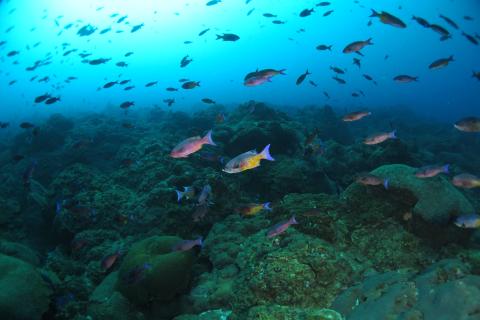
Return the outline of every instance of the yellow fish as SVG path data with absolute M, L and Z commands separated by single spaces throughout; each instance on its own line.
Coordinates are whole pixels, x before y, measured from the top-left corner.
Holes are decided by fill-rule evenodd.
M 260 166 L 260 161 L 264 159 L 270 161 L 274 161 L 274 158 L 270 154 L 269 149 L 271 144 L 268 144 L 261 153 L 257 153 L 255 149 L 241 154 L 230 160 L 226 165 L 223 171 L 227 173 L 238 173 L 247 170 L 255 168 Z

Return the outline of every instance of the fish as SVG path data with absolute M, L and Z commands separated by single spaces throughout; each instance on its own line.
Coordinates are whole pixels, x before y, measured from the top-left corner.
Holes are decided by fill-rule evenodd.
M 437 166 L 425 166 L 420 168 L 415 172 L 415 176 L 418 178 L 429 178 L 434 177 L 441 173 L 445 173 L 448 174 L 449 172 L 449 164 L 445 164 L 447 165 Z
M 342 69 L 334 66 L 330 66 L 330 70 L 331 70 L 338 74 L 345 74 L 345 71 Z
M 101 261 L 101 268 L 105 271 L 107 271 L 113 267 L 113 266 L 121 255 L 121 253 L 118 249 L 117 251 L 104 257 Z
M 111 27 L 107 27 L 109 28 L 106 28 L 100 31 L 99 34 L 101 34 L 101 35 L 106 33 L 112 30 Z
M 372 10 L 370 17 L 378 17 L 382 23 L 395 27 L 400 28 L 406 28 L 406 24 L 403 21 L 387 12 L 383 11 L 379 13 L 374 10 L 374 9 L 370 9 Z
M 472 174 L 464 173 L 457 175 L 452 178 L 452 184 L 458 187 L 467 189 L 471 189 L 480 187 L 480 178 Z
M 29 188 L 31 184 L 31 180 L 33 176 L 33 174 L 38 164 L 38 161 L 34 159 L 31 163 L 26 169 L 23 174 L 22 177 L 24 187 L 28 189 Z
M 51 95 L 47 93 L 36 97 L 34 100 L 35 103 L 39 103 L 43 102 L 49 98 L 51 97 Z
M 443 19 L 445 21 L 451 26 L 456 29 L 458 29 L 459 28 L 457 24 L 454 21 L 447 17 L 441 14 L 438 16 Z
M 301 17 L 306 17 L 311 15 L 314 11 L 314 9 L 305 9 L 301 11 L 299 15 Z
M 273 20 L 272 23 L 275 24 L 285 24 L 285 21 L 277 20 Z
M 193 59 L 188 59 L 189 55 L 185 55 L 187 56 L 183 57 L 180 63 L 180 67 L 183 68 L 187 66 L 187 65 L 193 61 Z
M 49 98 L 45 101 L 45 104 L 49 105 L 59 101 L 62 99 L 59 97 L 51 97 Z
M 465 132 L 480 132 L 480 118 L 476 117 L 467 117 L 461 119 L 456 122 L 455 122 L 454 126 L 457 130 Z
M 395 139 L 397 138 L 396 134 L 396 130 L 394 130 L 390 132 L 383 132 L 374 134 L 369 136 L 364 140 L 364 144 L 369 145 L 374 145 L 379 144 L 387 140 L 391 139 Z
M 144 25 L 144 23 L 142 23 L 137 25 L 136 25 L 132 27 L 131 32 L 132 33 L 133 33 L 141 29 Z
M 126 52 L 124 56 L 127 57 L 128 57 L 134 54 L 134 52 L 127 52 L 127 54 Z
M 177 88 L 169 87 L 165 89 L 167 90 L 165 91 L 174 92 L 178 91 L 178 89 Z
M 466 214 L 468 215 L 463 215 L 457 216 L 454 222 L 454 223 L 457 227 L 464 228 L 480 228 L 480 216 L 477 214 Z
M 12 156 L 12 160 L 16 163 L 17 163 L 24 159 L 25 157 L 25 156 L 18 154 Z
M 315 5 L 317 6 L 328 6 L 332 3 L 328 2 L 321 2 L 317 4 Z
M 131 107 L 132 106 L 133 106 L 136 104 L 132 101 L 126 101 L 120 104 L 120 108 L 125 110 Z
M 262 203 L 264 204 L 251 203 L 244 205 L 241 206 L 237 208 L 236 207 L 236 211 L 245 216 L 254 216 L 263 210 L 270 211 L 272 211 L 272 208 L 270 207 L 271 203 L 269 202 Z
M 187 81 L 182 84 L 182 88 L 185 89 L 193 89 L 200 86 L 200 82 L 198 81 Z
M 217 103 L 213 100 L 209 98 L 205 98 L 201 99 L 201 101 L 207 104 L 215 104 Z
M 111 58 L 99 58 L 97 59 L 96 59 L 88 61 L 89 64 L 92 65 L 97 65 L 104 64 L 111 60 Z
M 394 81 L 401 83 L 405 83 L 416 82 L 418 81 L 418 77 L 407 75 L 398 75 L 393 78 Z
M 240 37 L 238 35 L 229 33 L 225 33 L 222 35 L 218 35 L 217 33 L 216 38 L 217 36 L 216 40 L 222 39 L 223 41 L 227 41 L 234 42 L 240 39 Z
M 414 20 L 418 23 L 425 28 L 430 28 L 430 23 L 426 20 L 425 19 L 420 17 L 412 16 L 412 20 Z
M 247 86 L 255 86 L 260 85 L 266 82 L 270 82 L 272 77 L 276 76 L 277 75 L 285 75 L 285 73 L 284 73 L 286 69 L 277 70 L 273 69 L 266 69 L 258 70 L 249 73 L 245 76 L 244 81 L 244 85 Z
M 216 146 L 216 145 L 212 139 L 212 130 L 210 130 L 203 138 L 199 136 L 192 137 L 184 140 L 175 146 L 169 155 L 173 158 L 185 158 L 194 153 L 200 150 L 205 144 L 209 145 Z
M 128 65 L 126 62 L 122 61 L 119 62 L 118 63 L 117 61 L 116 66 L 121 67 L 127 67 Z
M 296 81 L 296 85 L 300 85 L 305 79 L 307 76 L 311 74 L 310 72 L 309 74 L 308 68 L 305 73 L 299 76 Z
M 145 83 L 145 87 L 151 87 L 157 84 L 159 82 L 157 81 L 151 81 L 152 82 L 148 82 L 146 85 Z
M 0 129 L 7 129 L 5 128 L 9 127 L 10 123 L 6 122 L 0 122 Z
M 441 35 L 441 38 L 440 38 L 442 41 L 451 38 L 451 35 L 449 31 L 442 27 L 436 24 L 430 24 L 430 29 L 431 29 L 437 33 Z
M 436 69 L 440 69 L 446 67 L 450 62 L 454 61 L 453 56 L 452 54 L 450 57 L 446 58 L 442 58 L 437 60 L 433 62 L 429 65 L 429 69 L 435 70 Z
M 366 80 L 371 81 L 374 79 L 369 75 L 367 74 L 363 74 L 363 76 Z
M 7 53 L 8 58 L 9 57 L 12 57 L 19 54 L 21 52 L 14 50 Z
M 128 15 L 124 15 L 126 16 L 123 16 L 117 20 L 117 24 L 122 23 L 126 18 L 127 20 Z
M 361 67 L 361 60 L 357 58 L 353 58 L 353 64 L 357 65 L 360 69 Z
M 257 153 L 255 149 L 241 154 L 235 157 L 228 162 L 227 163 L 222 171 L 228 173 L 237 173 L 242 172 L 246 170 L 252 169 L 260 166 L 260 161 L 263 160 L 275 161 L 273 157 L 270 154 L 269 147 L 270 149 L 270 144 L 268 144 L 261 153 Z
M 250 13 L 254 13 L 252 12 L 256 9 L 254 8 L 251 9 L 247 12 L 247 16 L 250 16 L 252 14 Z
M 215 121 L 217 124 L 221 124 L 221 123 L 225 122 L 226 118 L 225 114 L 223 113 L 218 113 L 216 116 Z
M 103 88 L 109 88 L 113 86 L 119 82 L 116 81 L 111 81 L 113 82 L 109 82 L 103 85 Z
M 288 220 L 287 220 L 280 222 L 272 227 L 267 231 L 267 237 L 270 238 L 277 236 L 283 233 L 284 232 L 292 225 L 298 224 L 297 220 L 296 220 L 295 216 L 293 216 Z
M 473 36 L 468 34 L 464 32 L 462 32 L 462 35 L 468 39 L 469 41 L 475 45 L 478 45 L 478 41 Z
M 35 127 L 35 125 L 29 122 L 22 122 L 19 126 L 21 127 L 19 128 L 26 129 L 30 129 Z
M 186 200 L 192 199 L 195 195 L 195 189 L 192 187 L 186 186 L 188 187 L 183 187 L 184 189 L 184 191 L 175 190 L 175 191 L 177 195 L 177 201 L 179 202 L 184 198 L 188 199 Z
M 480 81 L 480 71 L 478 72 L 472 71 L 472 77 L 473 77 Z
M 346 84 L 346 81 L 345 80 L 340 78 L 337 76 L 331 78 L 333 79 L 339 83 L 340 84 Z
M 357 176 L 356 181 L 358 183 L 367 186 L 375 186 L 382 185 L 386 191 L 389 189 L 389 179 L 385 179 L 369 173 L 362 173 Z
M 204 238 L 200 237 L 194 240 L 184 240 L 180 241 L 172 246 L 171 250 L 173 251 L 171 252 L 179 252 L 188 251 L 197 246 L 202 247 L 203 247 L 203 239 Z
M 319 45 L 316 48 L 317 50 L 324 51 L 326 50 L 331 51 L 332 47 L 332 45 L 328 45 L 323 44 Z
M 88 36 L 94 33 L 94 32 L 98 29 L 93 26 L 89 24 L 84 26 L 77 31 L 77 35 L 82 36 Z
M 342 120 L 345 122 L 351 122 L 360 120 L 367 116 L 370 116 L 372 113 L 368 111 L 355 111 L 357 112 L 353 112 L 349 113 L 342 117 Z
M 170 107 L 175 103 L 175 99 L 170 98 L 168 99 L 164 99 L 163 102 L 165 103 Z
M 264 13 L 263 16 L 269 18 L 277 17 L 278 16 L 270 13 Z
M 127 285 L 134 285 L 140 282 L 141 281 L 145 278 L 145 272 L 148 270 L 152 269 L 152 265 L 148 263 L 144 263 L 140 265 L 135 267 L 130 270 L 124 275 L 123 275 L 121 279 L 124 284 Z
M 208 32 L 210 29 L 211 28 L 208 28 L 203 30 L 197 35 L 200 36 L 201 36 Z
M 211 6 L 221 3 L 221 0 L 210 0 L 212 1 L 208 1 L 206 4 L 206 6 Z
M 372 38 L 368 38 L 367 40 L 363 41 L 356 41 L 349 44 L 343 49 L 343 53 L 347 54 L 355 52 L 359 52 L 365 47 L 369 45 L 373 45 L 372 40 Z
M 206 152 L 201 152 L 197 155 L 199 155 L 201 159 L 212 162 L 218 162 L 222 164 L 224 164 L 224 157 L 215 153 L 211 152 L 208 152 L 204 151 Z
M 131 90 L 135 88 L 135 86 L 128 86 L 123 89 L 126 91 L 127 91 Z
M 330 11 L 326 11 L 323 15 L 325 17 L 330 15 L 335 11 L 333 10 L 328 10 Z
M 210 185 L 208 184 L 202 188 L 202 191 L 201 191 L 197 201 L 198 203 L 198 205 L 206 205 L 208 204 L 208 200 L 212 192 L 212 189 Z
M 314 81 L 310 80 L 309 81 L 309 82 L 312 86 L 317 87 L 317 85 Z
M 472 21 L 475 19 L 473 17 L 469 16 L 464 16 L 463 18 L 465 19 L 463 20 Z
M 123 80 L 118 83 L 121 85 L 123 85 L 128 83 L 132 81 L 128 79 L 129 80 Z

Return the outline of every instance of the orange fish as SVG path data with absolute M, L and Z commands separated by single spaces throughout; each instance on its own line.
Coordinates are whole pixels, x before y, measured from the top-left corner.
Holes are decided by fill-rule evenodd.
M 192 137 L 185 140 L 180 143 L 171 151 L 170 156 L 174 158 L 185 158 L 194 153 L 200 150 L 203 146 L 205 144 L 216 146 L 211 137 L 212 131 L 210 130 L 203 138 L 199 136 Z

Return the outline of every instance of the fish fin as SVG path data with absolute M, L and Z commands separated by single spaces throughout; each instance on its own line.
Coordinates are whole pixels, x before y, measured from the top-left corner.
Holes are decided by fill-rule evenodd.
M 373 9 L 371 9 L 372 12 L 370 16 L 368 17 L 378 17 L 381 15 Z
M 272 211 L 272 209 L 270 205 L 271 205 L 271 202 L 267 202 L 263 204 L 263 209 L 267 210 L 268 211 Z
M 186 192 L 178 191 L 180 190 L 175 190 L 175 191 L 177 195 L 177 201 L 180 202 L 183 197 L 185 193 Z
M 449 169 L 450 165 L 448 164 L 446 164 L 443 168 L 443 172 L 447 174 L 449 173 Z
M 372 39 L 373 38 L 368 38 L 365 42 L 370 45 L 373 45 L 372 41 L 371 43 Z
M 203 143 L 209 144 L 215 146 L 216 146 L 216 145 L 212 139 L 212 130 L 209 130 L 208 132 L 202 140 L 205 142 Z
M 365 56 L 359 51 L 355 51 L 355 53 L 363 57 Z
M 203 243 L 204 245 L 203 241 L 203 237 L 199 237 L 197 240 L 197 244 L 198 243 L 200 247 L 203 247 Z
M 454 58 L 454 56 L 453 55 L 449 55 L 451 56 L 447 59 L 450 61 L 455 61 Z
M 261 154 L 264 160 L 265 159 L 271 161 L 275 161 L 275 160 L 270 154 L 269 147 L 270 149 L 270 144 L 268 144 L 261 153 Z
M 290 219 L 290 223 L 293 224 L 298 224 L 298 223 L 296 219 L 294 214 Z
M 386 191 L 387 190 L 389 189 L 389 179 L 385 179 L 383 185 Z
M 396 134 L 396 130 L 393 130 L 393 131 L 389 133 L 389 138 L 396 139 L 397 138 Z
M 221 39 L 223 39 L 223 36 L 222 35 L 218 35 L 217 33 L 216 38 L 217 36 L 216 40 Z
M 333 45 L 329 45 L 331 46 L 327 46 L 327 48 L 330 52 L 331 50 Z
M 286 69 L 282 69 L 277 71 L 279 72 L 278 73 L 283 75 L 287 75 L 285 73 Z

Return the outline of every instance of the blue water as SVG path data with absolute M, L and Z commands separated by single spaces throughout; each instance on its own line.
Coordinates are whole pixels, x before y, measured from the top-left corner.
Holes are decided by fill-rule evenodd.
M 0 41 L 7 41 L 0 48 L 0 89 L 3 97 L 0 115 L 2 121 L 18 122 L 58 112 L 68 114 L 80 111 L 96 111 L 121 112 L 116 108 L 123 100 L 135 101 L 136 108 L 167 107 L 161 100 L 175 97 L 174 110 L 197 110 L 206 106 L 199 100 L 206 97 L 225 105 L 240 103 L 252 99 L 293 108 L 308 105 L 322 105 L 326 103 L 342 110 L 406 107 L 425 115 L 446 120 L 468 115 L 478 115 L 480 81 L 472 77 L 472 70 L 480 71 L 479 57 L 480 49 L 461 35 L 461 30 L 473 35 L 480 33 L 479 2 L 475 0 L 455 1 L 392 1 L 381 3 L 377 1 L 332 1 L 331 7 L 314 7 L 320 1 L 275 1 L 253 0 L 246 4 L 244 0 L 225 0 L 213 6 L 205 6 L 206 1 L 97 1 L 12 0 L 0 2 Z M 286 69 L 286 76 L 273 77 L 272 82 L 256 87 L 244 87 L 243 77 L 258 68 Z M 372 9 L 387 11 L 402 19 L 408 26 L 405 30 L 383 24 L 376 18 L 369 18 Z M 411 20 L 413 14 L 444 27 L 452 33 L 452 39 L 442 42 L 439 35 Z M 363 49 L 364 58 L 353 54 L 343 54 L 342 50 L 348 43 L 372 37 L 374 45 Z M 34 104 L 35 97 L 47 92 L 61 97 L 61 101 L 52 105 Z M 131 78 L 135 89 L 125 92 L 119 85 L 99 90 L 106 82 Z M 432 61 L 454 55 L 455 61 L 442 70 L 429 70 L 428 66 Z M 335 74 L 328 68 L 333 65 L 346 69 L 346 85 L 340 85 L 330 78 Z M 112 58 L 108 63 L 95 66 L 82 63 L 81 52 L 93 53 L 87 59 Z M 418 83 L 398 84 L 391 79 L 400 73 L 419 77 Z M 200 87 L 188 91 L 180 89 L 180 77 L 200 82 Z M 216 41 L 216 34 L 235 33 L 241 37 L 237 42 Z M 87 23 L 98 28 L 92 35 L 80 37 L 76 32 Z M 51 64 L 30 71 L 24 69 L 49 55 Z M 312 74 L 302 85 L 296 86 L 295 81 L 307 68 Z M 453 19 L 461 29 L 455 30 L 439 17 L 439 13 Z M 185 68 L 180 68 L 180 59 L 188 54 L 194 61 Z M 298 14 L 305 8 L 315 8 L 313 15 L 303 18 Z M 320 44 L 334 45 L 332 51 L 319 51 L 314 48 Z M 363 73 L 370 74 L 378 83 L 377 87 L 362 77 Z M 366 97 L 352 98 L 351 92 L 362 90 Z M 361 59 L 361 69 L 352 64 L 353 56 Z M 144 23 L 143 29 L 130 33 L 132 27 Z M 122 68 L 115 65 L 119 60 L 128 63 L 128 67 Z M 143 87 L 149 81 L 159 81 L 155 87 Z M 20 51 L 18 55 L 11 57 L 5 56 L 12 50 Z M 43 76 L 49 76 L 50 82 L 37 82 Z M 167 87 L 179 88 L 179 92 L 166 92 Z M 278 18 L 265 18 L 264 13 L 276 14 Z M 330 16 L 322 17 L 324 11 L 335 10 Z M 63 82 L 70 76 L 79 77 L 69 83 Z M 474 21 L 464 20 L 465 15 L 474 16 Z M 71 49 L 78 49 L 65 57 L 64 52 Z M 109 27 L 113 30 L 104 34 L 99 31 Z M 312 87 L 307 80 L 313 80 L 319 87 Z M 198 32 L 208 28 L 208 32 L 201 37 Z M 276 19 L 286 23 L 278 25 L 271 22 Z M 118 18 L 126 15 L 125 21 L 117 23 Z M 129 57 L 123 57 L 129 51 L 135 52 Z M 332 97 L 329 101 L 325 96 L 324 90 Z M 72 22 L 72 28 L 64 30 Z

